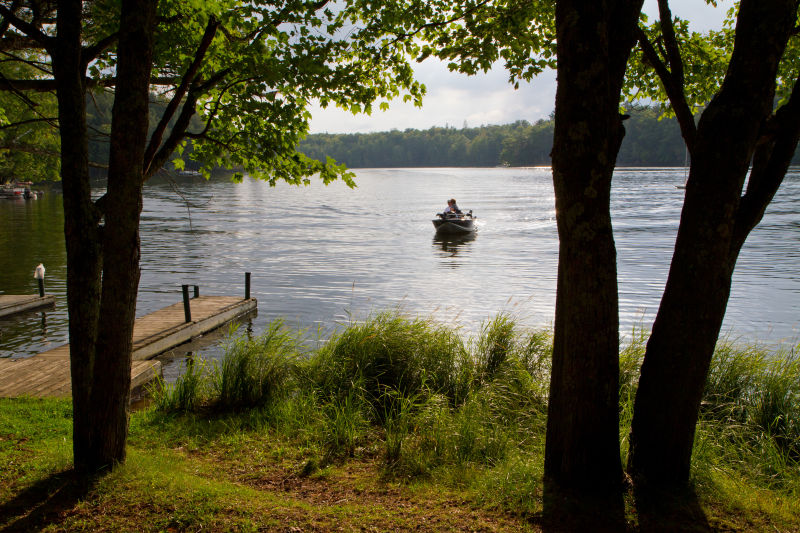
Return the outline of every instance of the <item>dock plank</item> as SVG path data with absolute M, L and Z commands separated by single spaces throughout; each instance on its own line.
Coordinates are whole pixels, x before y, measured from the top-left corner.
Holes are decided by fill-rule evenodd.
M 35 295 L 0 295 L 0 317 L 7 317 L 31 311 L 45 307 L 50 307 L 55 305 L 55 295 L 46 295 L 42 297 Z
M 0 359 L 0 369 L 7 370 L 12 368 L 12 374 L 19 376 L 26 376 L 30 381 L 16 380 L 12 383 L 0 378 L 0 397 L 17 397 L 24 396 L 47 397 L 69 397 L 71 393 L 70 366 L 69 360 L 30 357 L 26 359 Z M 149 381 L 161 371 L 161 363 L 157 361 L 136 361 L 132 364 L 131 375 L 132 389 Z
M 160 362 L 149 359 L 197 336 L 208 332 L 237 317 L 255 311 L 258 302 L 253 298 L 245 300 L 235 297 L 215 296 L 201 296 L 190 301 L 192 321 L 186 323 L 182 301 L 138 318 L 134 324 L 131 380 L 131 387 L 135 388 L 149 382 L 161 369 Z M 25 359 L 0 359 L 0 397 L 31 396 L 71 396 L 69 356 L 69 345 L 63 345 Z

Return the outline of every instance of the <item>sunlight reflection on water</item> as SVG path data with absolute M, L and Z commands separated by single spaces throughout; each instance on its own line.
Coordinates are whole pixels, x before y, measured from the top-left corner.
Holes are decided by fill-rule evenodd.
M 249 326 L 257 333 L 272 319 L 283 316 L 291 325 L 325 328 L 384 309 L 400 307 L 409 314 L 427 316 L 474 333 L 485 319 L 504 311 L 514 314 L 523 325 L 549 327 L 553 321 L 558 245 L 551 174 L 548 168 L 447 169 L 357 169 L 357 189 L 351 190 L 341 183 L 298 188 L 246 180 L 240 185 L 217 179 L 207 182 L 197 178 L 158 179 L 147 185 L 141 222 L 142 272 L 137 316 L 180 301 L 180 284 L 198 284 L 202 294 L 243 294 L 244 271 L 252 272 L 252 292 L 258 299 L 258 313 Z M 621 332 L 627 335 L 636 324 L 649 329 L 665 282 L 683 199 L 683 169 L 617 169 L 612 194 L 613 221 L 618 254 Z M 800 297 L 800 174 L 792 172 L 742 251 L 723 329 L 748 340 L 797 342 Z M 41 259 L 48 268 L 48 289 L 59 297 L 56 311 L 47 314 L 47 329 L 43 333 L 39 314 L 0 323 L 0 356 L 26 356 L 66 341 L 65 274 L 60 196 L 52 194 L 39 204 L 0 205 L 1 236 L 4 253 L 0 267 L 0 289 L 8 294 L 33 291 L 32 269 Z M 472 209 L 478 217 L 478 233 L 465 240 L 436 238 L 430 219 L 454 196 L 462 209 Z M 213 357 L 220 352 L 217 340 L 202 350 Z

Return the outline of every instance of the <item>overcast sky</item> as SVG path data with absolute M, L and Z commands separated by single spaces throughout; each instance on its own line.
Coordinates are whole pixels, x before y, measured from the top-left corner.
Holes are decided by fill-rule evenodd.
M 465 123 L 470 127 L 492 124 L 504 124 L 524 119 L 532 122 L 549 116 L 554 107 L 555 89 L 555 73 L 551 71 L 542 74 L 528 83 L 522 82 L 516 91 L 508 82 L 507 72 L 500 66 L 485 74 L 470 76 L 449 72 L 445 63 L 431 58 L 415 67 L 416 76 L 428 89 L 421 109 L 398 100 L 390 102 L 390 108 L 387 112 L 374 111 L 371 117 L 363 114 L 355 115 L 337 108 L 312 108 L 311 133 L 364 133 L 408 128 L 425 129 L 435 126 L 462 127 Z M 693 29 L 698 31 L 720 27 L 726 11 L 734 0 L 719 0 L 717 8 L 707 6 L 705 0 L 672 0 L 670 4 L 673 14 L 689 20 Z M 657 14 L 656 0 L 645 0 L 645 13 Z

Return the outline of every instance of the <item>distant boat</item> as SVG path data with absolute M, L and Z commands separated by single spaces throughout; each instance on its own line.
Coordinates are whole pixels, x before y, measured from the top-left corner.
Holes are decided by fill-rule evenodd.
M 0 185 L 0 198 L 11 199 L 36 199 L 42 196 L 42 192 L 31 189 L 32 182 L 20 182 L 16 181 L 12 183 Z
M 202 176 L 201 172 L 197 170 L 181 170 L 176 173 L 179 177 L 198 177 Z
M 438 219 L 433 219 L 432 222 L 436 230 L 437 235 L 442 234 L 447 234 L 454 235 L 470 233 L 475 231 L 474 221 L 478 217 L 474 217 L 471 210 L 467 214 L 441 213 L 437 214 Z

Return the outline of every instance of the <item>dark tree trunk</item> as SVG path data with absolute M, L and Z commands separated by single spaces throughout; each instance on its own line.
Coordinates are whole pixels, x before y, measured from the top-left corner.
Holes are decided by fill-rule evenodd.
M 73 447 L 76 471 L 91 473 L 124 461 L 128 427 L 127 410 L 129 400 L 132 336 L 139 276 L 139 216 L 142 207 L 143 159 L 147 136 L 149 88 L 156 1 L 128 0 L 122 3 L 117 67 L 118 83 L 113 111 L 108 190 L 102 201 L 102 211 L 92 202 L 88 168 L 88 149 L 85 107 L 84 65 L 81 55 L 81 1 L 61 1 L 58 7 L 58 36 L 52 52 L 59 107 L 68 271 L 67 279 L 74 428 Z
M 117 69 L 118 81 L 113 108 L 107 196 L 104 207 L 105 221 L 103 240 L 104 261 L 103 282 L 92 401 L 96 416 L 102 426 L 94 439 L 96 467 L 111 466 L 124 460 L 128 429 L 128 412 L 133 328 L 140 271 L 139 217 L 142 208 L 143 160 L 147 137 L 149 90 L 156 2 L 152 0 L 127 0 L 122 2 Z
M 619 451 L 618 396 L 618 306 L 616 260 L 610 213 L 610 189 L 613 170 L 624 132 L 619 110 L 620 95 L 626 63 L 635 40 L 636 23 L 642 0 L 589 2 L 558 1 L 556 11 L 558 54 L 558 85 L 556 97 L 554 142 L 552 156 L 557 222 L 560 242 L 553 359 L 546 439 L 545 476 L 547 484 L 556 490 L 616 497 L 621 494 L 623 477 Z
M 741 193 L 752 157 L 772 110 L 777 67 L 795 20 L 798 0 L 743 0 L 740 6 L 734 53 L 721 91 L 704 112 L 698 126 L 684 206 L 667 284 L 647 347 L 634 408 L 628 469 L 642 487 L 668 489 L 685 486 L 689 481 L 691 453 L 702 394 L 730 292 L 733 269 L 744 239 L 755 224 L 741 204 Z M 760 179 L 754 172 L 750 182 Z
M 93 429 L 97 426 L 92 414 L 91 396 L 99 309 L 102 260 L 99 240 L 97 211 L 92 203 L 88 167 L 88 141 L 85 112 L 85 88 L 83 82 L 84 71 L 81 64 L 81 1 L 59 1 L 58 9 L 56 45 L 52 51 L 54 75 L 58 86 L 57 93 L 61 142 L 61 170 L 65 216 L 65 237 L 67 252 L 67 289 L 73 406 L 73 445 L 75 468 L 81 471 L 89 469 L 92 458 Z

